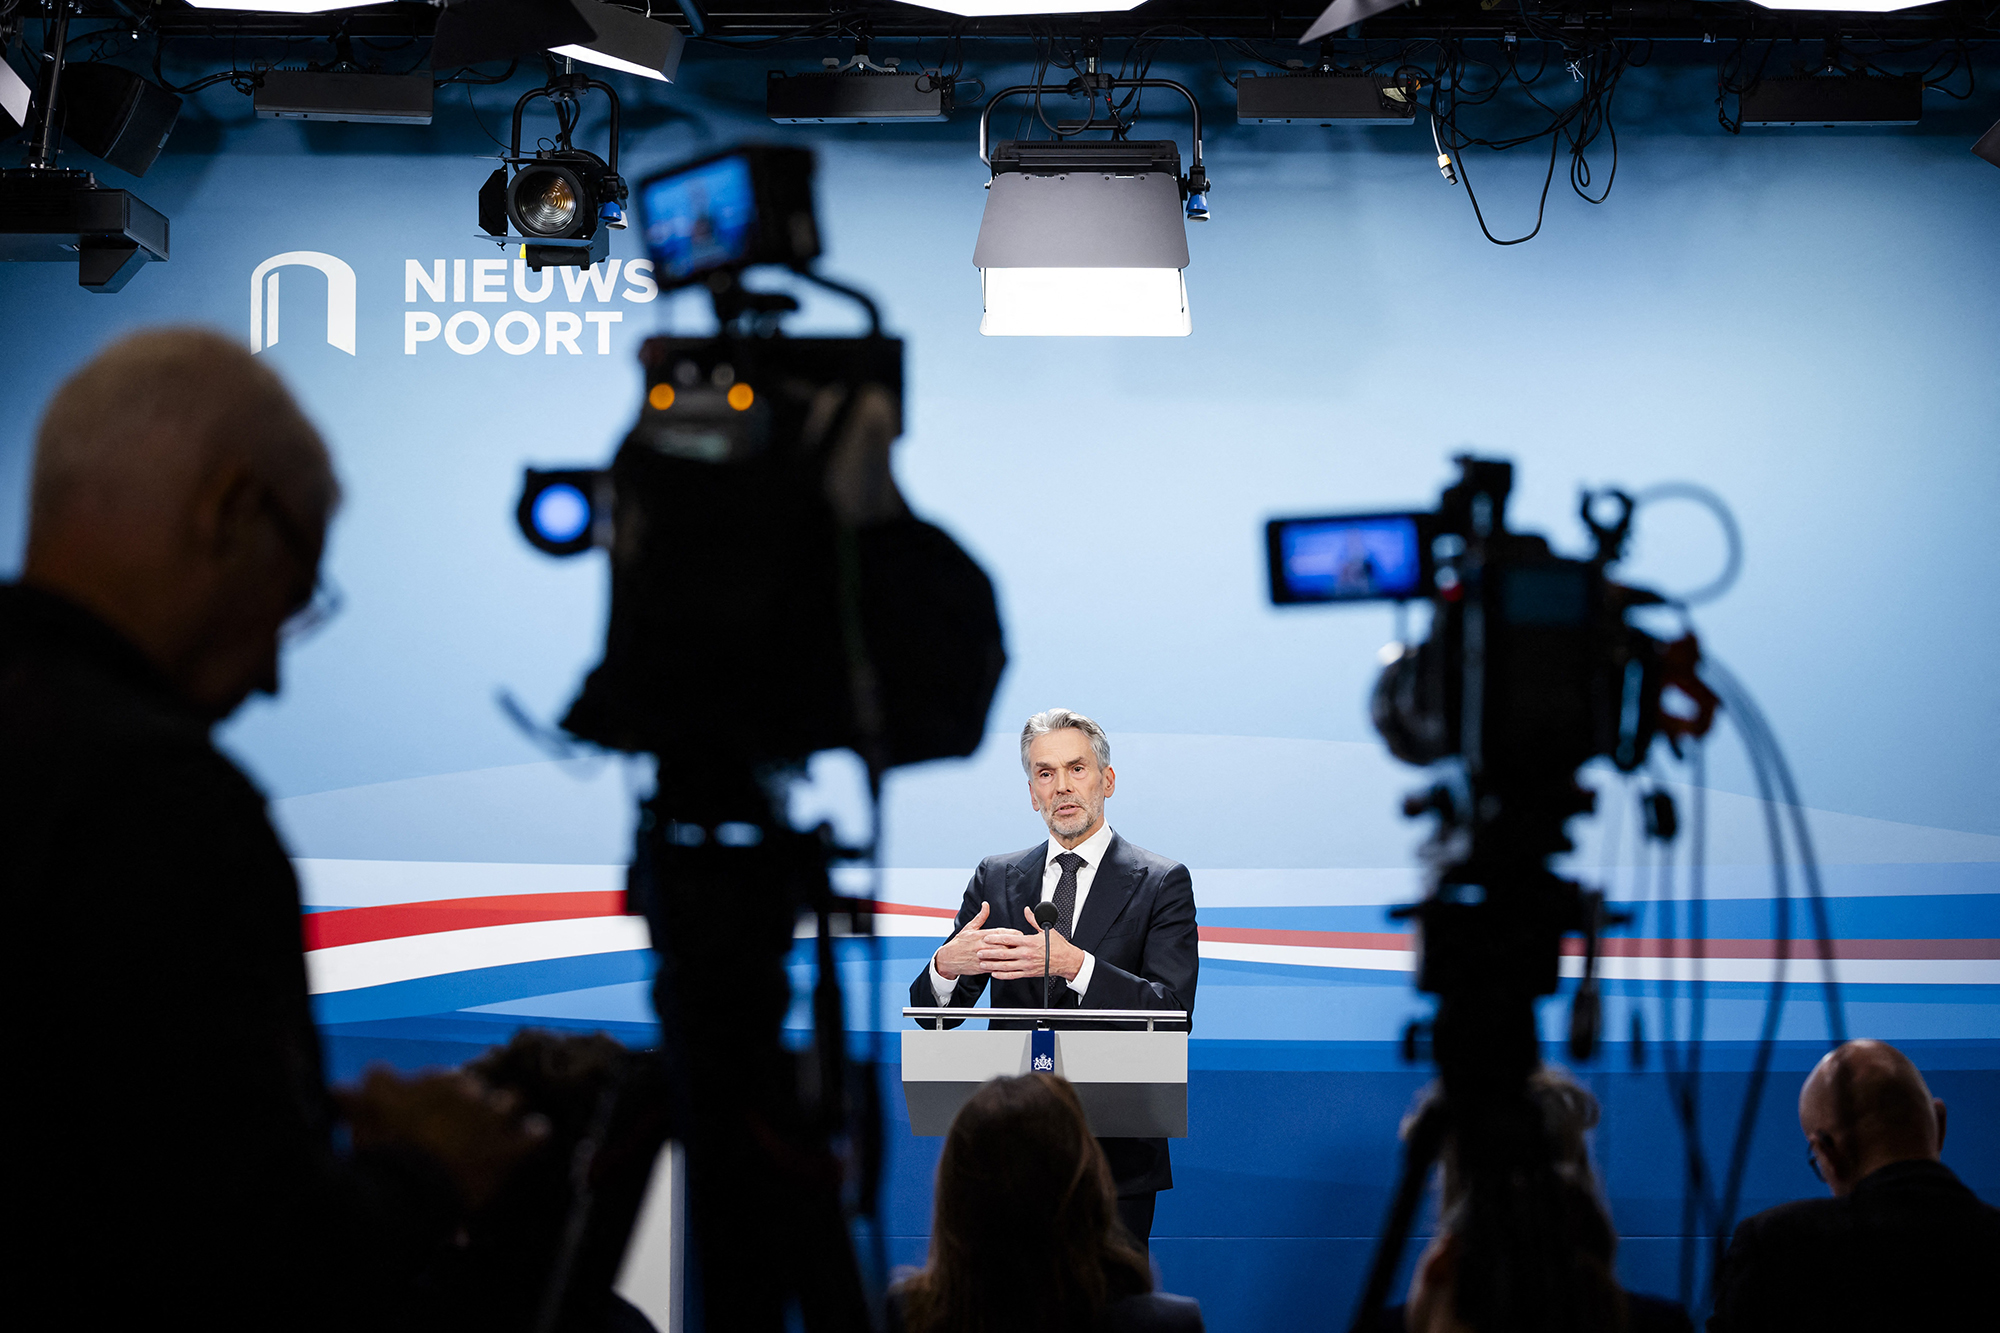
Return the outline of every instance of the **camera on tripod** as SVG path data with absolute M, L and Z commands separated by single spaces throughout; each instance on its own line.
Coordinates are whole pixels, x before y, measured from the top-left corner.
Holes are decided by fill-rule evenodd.
M 1594 807 L 1594 794 L 1576 781 L 1579 766 L 1602 757 L 1628 773 L 1641 768 L 1658 737 L 1673 746 L 1707 732 L 1718 702 L 1696 673 L 1701 653 L 1692 633 L 1668 642 L 1633 624 L 1633 612 L 1667 600 L 1609 577 L 1630 533 L 1634 501 L 1621 491 L 1585 492 L 1579 510 L 1596 546 L 1584 559 L 1557 556 L 1540 535 L 1508 531 L 1505 520 L 1513 468 L 1506 462 L 1461 456 L 1460 475 L 1433 511 L 1275 519 L 1266 526 L 1271 598 L 1278 605 L 1427 599 L 1434 609 L 1429 637 L 1420 645 L 1396 645 L 1372 694 L 1371 717 L 1392 754 L 1432 770 L 1433 785 L 1405 801 L 1405 813 L 1437 820 L 1422 850 L 1427 882 L 1425 899 L 1391 914 L 1416 922 L 1419 951 L 1418 989 L 1439 997 L 1429 1034 L 1443 1092 L 1411 1132 L 1402 1180 L 1353 1327 L 1369 1328 L 1393 1277 L 1431 1163 L 1449 1139 L 1472 1199 L 1457 1299 L 1459 1313 L 1485 1332 L 1578 1329 L 1550 1142 L 1526 1086 L 1541 1057 L 1535 1005 L 1558 988 L 1564 936 L 1583 935 L 1582 979 L 1572 1003 L 1569 1048 L 1578 1060 L 1594 1054 L 1601 1019 L 1595 974 L 1600 932 L 1626 919 L 1606 910 L 1603 894 L 1555 874 L 1548 858 L 1573 849 L 1565 825 Z M 1662 705 L 1670 687 L 1690 701 L 1690 713 Z M 1414 1059 L 1421 1029 L 1413 1024 L 1404 1049 Z
M 715 154 L 646 178 L 634 193 L 660 289 L 705 288 L 718 318 L 711 337 L 653 336 L 638 353 L 645 380 L 636 420 L 607 469 L 528 469 L 516 516 L 529 541 L 552 556 L 607 551 L 612 593 L 603 654 L 561 724 L 571 735 L 603 747 L 658 756 L 656 790 L 641 803 L 628 906 L 647 917 L 659 965 L 652 992 L 662 1031 L 655 1094 L 665 1131 L 687 1147 L 692 1273 L 708 1328 L 780 1329 L 792 1304 L 814 1329 L 865 1329 L 867 1302 L 842 1209 L 873 1215 L 882 1160 L 881 1087 L 871 1056 L 851 1052 L 834 937 L 870 935 L 872 901 L 834 894 L 829 863 L 877 850 L 836 846 L 830 828 L 795 830 L 785 815 L 787 789 L 813 753 L 846 747 L 865 762 L 874 799 L 889 768 L 974 751 L 1005 660 L 993 586 L 948 534 L 912 515 L 895 487 L 888 452 L 902 425 L 903 352 L 867 296 L 813 271 L 821 246 L 812 204 L 812 153 L 755 145 Z M 858 337 L 791 337 L 780 326 L 799 304 L 790 293 L 745 286 L 746 270 L 776 267 L 860 306 L 868 326 Z M 787 962 L 802 918 L 813 920 L 813 1045 L 799 1053 L 782 1039 L 793 984 Z

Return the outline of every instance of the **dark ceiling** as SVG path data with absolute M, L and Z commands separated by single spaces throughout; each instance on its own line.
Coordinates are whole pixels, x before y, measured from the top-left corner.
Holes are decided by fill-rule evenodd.
M 2000 37 L 2000 4 L 1990 0 L 1952 0 L 1890 15 L 1770 10 L 1744 0 L 1707 4 L 1692 0 L 1414 0 L 1362 24 L 1366 39 L 1495 38 L 1532 32 L 1587 44 L 1611 40 L 1732 43 L 1740 39 L 1840 39 L 1857 43 L 1979 43 Z M 1207 37 L 1292 45 L 1319 14 L 1320 5 L 1250 0 L 1152 0 L 1129 12 L 974 20 L 902 3 L 813 3 L 809 0 L 693 0 L 707 39 L 728 45 L 784 37 L 959 37 L 967 41 L 1037 37 L 1129 39 L 1143 34 L 1166 42 Z M 81 15 L 131 22 L 138 30 L 185 39 L 347 33 L 355 37 L 428 36 L 436 21 L 433 7 L 409 3 L 303 16 L 194 9 L 179 0 L 81 0 Z M 654 17 L 689 33 L 693 25 L 674 0 L 653 0 Z M 27 0 L 14 12 L 17 18 L 35 12 L 35 0 Z

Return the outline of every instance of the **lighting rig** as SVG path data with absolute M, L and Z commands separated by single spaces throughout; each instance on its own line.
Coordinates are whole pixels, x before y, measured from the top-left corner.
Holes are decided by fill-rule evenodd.
M 479 226 L 503 246 L 519 246 L 519 256 L 536 272 L 545 267 L 591 267 L 608 257 L 610 231 L 627 226 L 625 204 L 629 188 L 618 173 L 619 99 L 609 84 L 567 70 L 518 99 L 513 112 L 510 150 L 479 191 Z M 601 91 L 610 102 L 608 161 L 572 144 L 581 95 L 592 89 Z M 539 97 L 550 101 L 559 120 L 554 146 L 525 157 L 521 151 L 522 118 L 528 104 Z
M 10 96 L 8 118 L 31 129 L 30 147 L 23 167 L 0 171 L 0 261 L 76 262 L 81 286 L 92 292 L 117 293 L 144 263 L 169 258 L 169 219 L 128 191 L 99 185 L 91 172 L 56 165 L 64 131 L 85 150 L 132 175 L 143 175 L 157 156 L 177 117 L 181 100 L 124 69 L 93 63 L 71 65 L 66 58 L 72 7 L 56 3 L 45 24 L 39 83 L 28 106 Z
M 994 93 L 980 113 L 979 154 L 993 173 L 973 259 L 982 276 L 983 335 L 1187 336 L 1192 330 L 1184 274 L 1190 259 L 1183 220 L 1209 220 L 1200 105 L 1188 88 L 1172 80 L 1115 77 L 1101 72 L 1095 55 L 1087 57 L 1085 71 L 1065 84 L 1016 85 Z M 1192 157 L 1183 176 L 1177 142 L 1127 140 L 1130 121 L 1112 93 L 1151 88 L 1171 91 L 1186 99 L 1192 115 Z M 1052 92 L 1088 101 L 1086 118 L 1056 123 L 1056 140 L 1004 140 L 988 149 L 992 108 L 1007 98 L 1032 95 L 1037 103 Z M 1074 137 L 1099 128 L 1112 132 L 1110 141 Z M 1096 111 L 1099 97 L 1104 99 L 1104 119 Z

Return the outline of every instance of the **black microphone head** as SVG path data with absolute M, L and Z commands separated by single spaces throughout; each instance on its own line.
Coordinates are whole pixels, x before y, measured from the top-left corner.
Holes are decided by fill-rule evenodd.
M 1033 915 L 1038 925 L 1045 930 L 1053 926 L 1059 918 L 1059 910 L 1053 902 L 1045 900 L 1037 903 L 1033 909 Z

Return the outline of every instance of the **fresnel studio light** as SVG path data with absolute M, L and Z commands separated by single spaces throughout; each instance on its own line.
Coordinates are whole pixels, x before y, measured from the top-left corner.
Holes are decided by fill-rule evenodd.
M 1066 85 L 1028 85 L 1006 88 L 989 99 L 980 119 L 979 152 L 993 172 L 974 256 L 984 291 L 981 331 L 985 335 L 1187 336 L 1192 328 L 1183 270 L 1190 263 L 1184 220 L 1206 221 L 1209 215 L 1199 106 L 1185 86 L 1162 79 L 1117 79 L 1099 72 L 1092 58 L 1083 74 Z M 992 107 L 1009 96 L 1060 94 L 1089 100 L 1090 112 L 1084 120 L 1057 123 L 1057 139 L 1004 141 L 987 148 Z M 1126 140 L 1131 116 L 1112 94 L 1149 88 L 1169 90 L 1186 98 L 1193 115 L 1193 155 L 1184 177 L 1176 142 Z M 1075 138 L 1093 128 L 1111 130 L 1109 141 Z M 1104 98 L 1104 117 L 1097 116 L 1097 98 Z
M 618 173 L 619 101 L 609 85 L 576 73 L 555 75 L 545 87 L 523 94 L 514 107 L 510 152 L 479 192 L 480 228 L 506 246 L 519 246 L 519 256 L 535 271 L 550 266 L 592 267 L 608 255 L 610 230 L 625 228 L 627 185 Z M 589 89 L 599 90 L 610 100 L 609 161 L 572 145 L 571 136 L 579 119 L 578 100 Z M 550 100 L 558 119 L 555 147 L 524 156 L 520 152 L 522 117 L 528 103 L 537 98 Z

